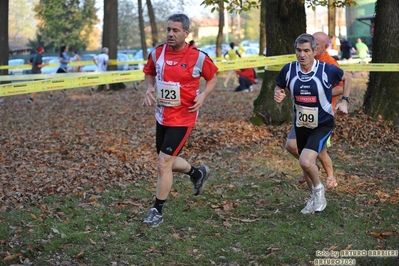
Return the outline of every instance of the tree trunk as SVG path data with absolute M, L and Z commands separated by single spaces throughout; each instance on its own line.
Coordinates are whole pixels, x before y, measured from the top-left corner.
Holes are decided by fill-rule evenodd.
M 103 33 L 102 40 L 103 46 L 108 47 L 109 51 L 109 58 L 115 60 L 117 59 L 117 54 L 118 46 L 117 48 L 118 38 L 118 0 L 104 0 L 104 16 Z M 110 85 L 110 89 L 114 90 L 123 89 L 126 87 L 124 83 L 115 83 Z M 110 65 L 107 70 L 117 70 L 117 65 Z
M 8 65 L 9 53 L 8 27 L 9 23 L 8 23 L 9 1 L 7 0 L 3 0 L 5 1 L 0 1 L 0 47 L 4 47 L 3 52 L 0 53 L 0 65 Z M 8 75 L 8 69 L 4 69 L 6 70 L 0 70 L 0 75 Z
M 147 0 L 146 2 L 148 11 L 148 14 L 150 22 L 152 39 L 152 46 L 155 47 L 157 46 L 159 42 L 158 33 L 155 16 L 154 10 L 152 5 L 151 0 Z
M 262 56 L 265 49 L 267 47 L 266 30 L 266 26 L 265 28 L 266 22 L 266 0 L 261 0 L 261 5 L 260 14 L 261 18 L 260 19 L 260 34 L 259 47 L 260 49 L 259 52 Z
M 379 0 L 376 3 L 376 8 L 375 27 L 373 40 L 372 63 L 399 63 L 399 44 L 398 40 L 399 32 L 399 1 Z M 375 119 L 380 116 L 384 119 L 393 121 L 397 125 L 399 125 L 399 72 L 370 72 L 370 76 L 363 106 L 366 113 Z
M 104 18 L 103 31 L 102 42 L 104 46 L 109 48 L 109 55 L 110 59 L 117 59 L 117 51 L 118 29 L 118 5 L 117 0 L 104 0 Z M 108 67 L 109 70 L 116 70 L 118 66 L 114 65 Z
M 336 16 L 336 9 L 335 7 L 331 7 L 335 1 L 336 0 L 328 0 L 328 6 L 329 4 L 328 11 L 328 35 L 330 36 L 334 36 L 337 34 L 335 34 Z
M 294 44 L 295 39 L 301 34 L 306 32 L 306 20 L 305 7 L 301 0 L 290 1 L 286 0 L 266 0 L 266 16 L 267 56 L 273 56 L 291 54 L 295 53 Z M 251 119 L 253 123 L 258 125 L 263 124 L 280 124 L 285 122 L 292 123 L 293 115 L 292 98 L 288 96 L 281 104 L 276 104 L 273 97 L 276 84 L 275 79 L 278 72 L 272 71 L 265 71 L 262 85 L 260 93 L 254 103 L 254 113 Z
M 222 55 L 221 49 L 222 45 L 223 37 L 223 29 L 225 24 L 224 21 L 224 4 L 223 0 L 220 0 L 219 7 L 219 25 L 216 43 L 216 57 L 221 57 Z
M 148 58 L 147 49 L 146 40 L 144 28 L 143 9 L 142 0 L 138 0 L 138 7 L 139 19 L 140 37 L 141 43 L 141 47 L 143 51 L 143 58 L 146 59 Z

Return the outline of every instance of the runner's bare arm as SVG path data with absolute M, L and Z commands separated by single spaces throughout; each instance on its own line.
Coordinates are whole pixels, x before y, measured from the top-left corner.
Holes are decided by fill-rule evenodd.
M 145 81 L 147 89 L 146 92 L 144 100 L 142 104 L 144 106 L 151 106 L 151 105 L 156 103 L 156 100 L 154 96 L 155 89 L 155 85 L 156 77 L 154 76 L 149 75 L 145 75 Z

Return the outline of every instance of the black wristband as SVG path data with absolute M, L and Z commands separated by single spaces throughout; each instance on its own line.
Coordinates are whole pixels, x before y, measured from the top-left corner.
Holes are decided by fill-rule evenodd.
M 342 98 L 340 99 L 347 101 L 349 104 L 350 102 L 350 98 L 346 96 L 342 96 Z

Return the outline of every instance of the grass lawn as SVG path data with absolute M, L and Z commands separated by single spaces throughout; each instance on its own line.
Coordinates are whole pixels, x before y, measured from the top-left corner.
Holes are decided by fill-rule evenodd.
M 216 90 L 208 99 L 196 126 L 181 155 L 194 165 L 209 164 L 211 176 L 202 195 L 192 196 L 190 178 L 181 174 L 176 174 L 173 188 L 164 210 L 164 222 L 157 228 L 142 227 L 141 223 L 153 203 L 156 181 L 155 126 L 153 109 L 141 106 L 145 91 L 142 83 L 137 90 L 129 88 L 109 95 L 101 92 L 90 96 L 87 89 L 69 90 L 66 98 L 58 91 L 50 101 L 44 93 L 38 94 L 33 104 L 26 104 L 27 95 L 5 98 L 1 104 L 0 133 L 0 265 L 229 265 L 398 265 L 399 231 L 398 131 L 385 121 L 372 121 L 360 111 L 367 80 L 367 73 L 354 73 L 350 116 L 338 118 L 329 153 L 334 163 L 334 169 L 339 185 L 335 190 L 326 192 L 328 206 L 323 212 L 312 215 L 304 215 L 300 213 L 309 195 L 305 185 L 299 185 L 297 181 L 301 173 L 297 161 L 284 150 L 284 144 L 290 125 L 254 127 L 249 121 L 260 84 L 250 93 L 235 93 L 233 87 L 224 89 L 222 76 Z M 325 180 L 325 173 L 320 169 L 321 178 Z

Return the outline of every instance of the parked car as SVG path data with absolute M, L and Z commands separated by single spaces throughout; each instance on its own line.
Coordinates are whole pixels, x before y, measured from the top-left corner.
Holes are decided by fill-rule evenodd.
M 95 54 L 85 54 L 81 55 L 81 60 L 84 61 L 89 61 L 93 62 L 93 64 L 85 65 L 82 66 L 82 72 L 95 72 L 97 69 L 97 67 L 92 60 L 97 55 Z
M 202 51 L 205 53 L 210 57 L 216 57 L 216 49 L 215 49 L 211 47 L 202 47 L 198 49 Z
M 58 58 L 56 56 L 56 59 L 50 59 L 49 61 L 47 57 L 44 61 L 43 59 L 43 63 L 47 63 L 47 61 L 50 65 L 49 66 L 45 66 L 41 68 L 42 75 L 43 74 L 55 74 L 57 72 L 60 63 Z
M 143 57 L 143 51 L 141 48 L 134 56 L 132 59 L 132 61 L 147 60 L 147 57 L 145 60 Z M 130 66 L 131 69 L 136 70 L 142 69 L 144 68 L 144 64 L 140 64 L 142 63 L 138 64 L 134 64 Z M 153 49 L 154 48 L 147 48 L 147 55 L 150 54 Z
M 25 74 L 26 72 L 26 70 L 16 68 L 12 68 L 8 70 L 8 75 L 18 75 Z M 12 59 L 8 60 L 8 66 L 13 66 L 24 65 L 25 63 L 23 59 Z
M 243 48 L 245 49 L 243 54 L 240 55 L 243 57 L 258 56 L 259 54 L 259 48 L 250 46 L 247 46 Z
M 121 62 L 126 61 L 126 62 L 130 60 L 128 55 L 123 53 L 118 53 L 117 56 L 117 60 L 118 62 L 123 61 Z M 124 70 L 129 70 L 129 65 L 127 64 L 118 64 L 117 67 L 117 69 L 121 71 Z
M 45 56 L 43 57 L 42 58 L 42 62 L 45 63 L 49 62 L 51 60 L 58 60 L 60 59 L 56 56 Z
M 128 49 L 126 50 L 119 50 L 118 53 L 125 54 L 129 56 L 127 57 L 131 60 L 138 51 L 138 49 Z
M 243 40 L 241 43 L 241 44 L 244 48 L 251 47 L 255 47 L 259 48 L 259 40 Z
M 94 72 L 97 70 L 97 66 L 93 63 L 94 64 L 86 65 L 82 66 L 82 71 L 85 72 Z M 83 54 L 85 55 L 81 55 L 82 62 L 83 61 L 92 61 L 96 54 Z M 117 60 L 120 61 L 129 61 L 128 55 L 122 53 L 118 53 L 117 56 Z M 118 70 L 127 70 L 129 69 L 129 65 L 127 64 L 118 64 L 117 67 Z
M 216 57 L 216 45 L 214 44 L 212 45 L 206 45 L 199 48 L 198 49 L 208 54 L 208 56 L 213 57 L 213 58 Z M 231 49 L 229 45 L 227 44 L 222 44 L 222 50 L 221 52 L 222 56 L 226 53 Z
M 42 74 L 52 74 L 56 73 L 58 69 L 60 64 L 59 57 L 55 56 L 44 56 L 46 57 L 42 57 L 42 63 L 49 63 L 50 65 L 51 66 L 46 66 L 41 69 L 42 70 Z M 70 71 L 72 72 L 74 67 L 67 66 L 69 72 Z

